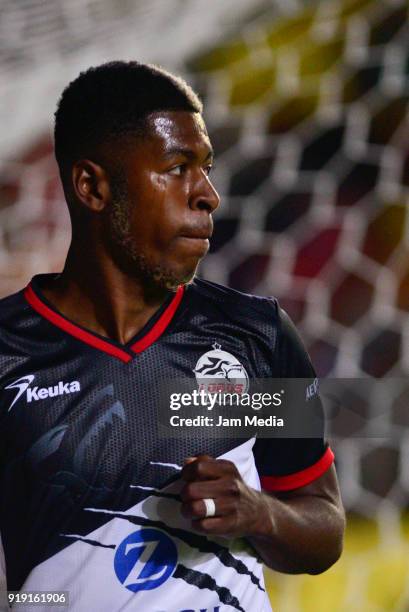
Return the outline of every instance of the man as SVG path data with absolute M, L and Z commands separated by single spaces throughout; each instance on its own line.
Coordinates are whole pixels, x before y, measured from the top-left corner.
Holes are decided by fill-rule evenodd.
M 0 420 L 0 524 L 9 590 L 69 592 L 69 609 L 77 611 L 258 611 L 270 609 L 262 577 L 262 562 L 277 571 L 319 573 L 331 566 L 341 554 L 344 520 L 331 451 L 321 438 L 261 440 L 209 437 L 204 428 L 196 428 L 182 439 L 158 437 L 158 385 L 164 378 L 191 378 L 212 366 L 217 376 L 235 368 L 249 379 L 283 377 L 314 378 L 312 367 L 291 323 L 273 299 L 250 296 L 194 278 L 198 262 L 206 254 L 212 232 L 212 215 L 220 200 L 209 178 L 213 155 L 197 96 L 184 81 L 158 68 L 133 62 L 113 62 L 83 72 L 63 93 L 56 113 L 55 150 L 72 222 L 72 241 L 62 274 L 36 276 L 25 290 L 3 300 L 0 305 L 1 389 Z

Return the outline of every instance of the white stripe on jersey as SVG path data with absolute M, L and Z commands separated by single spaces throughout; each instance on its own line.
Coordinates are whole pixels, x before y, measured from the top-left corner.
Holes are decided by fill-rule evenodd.
M 209 538 L 191 531 L 190 522 L 181 515 L 179 503 L 172 497 L 150 496 L 122 513 L 102 508 L 89 508 L 85 510 L 113 516 L 106 523 L 86 536 L 66 533 L 65 537 L 77 540 L 33 569 L 22 588 L 26 591 L 32 590 L 69 591 L 69 607 L 64 609 L 71 612 L 94 610 L 101 612 L 130 612 L 136 610 L 178 612 L 188 609 L 197 611 L 218 612 L 272 612 L 264 586 L 262 567 L 252 549 L 244 539 L 230 540 L 221 537 Z M 252 451 L 254 438 L 219 457 L 233 461 L 247 484 L 259 489 L 260 485 Z M 165 567 L 154 563 L 162 540 L 175 548 L 178 562 L 162 583 Z M 126 575 L 121 581 L 114 561 L 122 550 L 121 563 L 127 566 Z M 161 491 L 166 495 L 179 493 L 182 485 L 178 479 Z M 131 540 L 144 530 L 151 529 L 155 535 L 142 542 Z M 26 606 L 20 608 L 16 605 L 12 612 L 39 612 L 42 608 Z M 156 579 L 158 587 L 139 590 L 145 581 L 152 584 Z M 132 577 L 132 584 L 136 585 L 137 593 L 129 589 L 129 577 L 136 570 L 138 575 Z
M 156 465 L 160 466 L 173 468 L 179 471 L 180 470 L 182 470 L 182 466 L 180 466 L 176 464 L 159 462 L 150 461 L 151 466 L 152 465 Z

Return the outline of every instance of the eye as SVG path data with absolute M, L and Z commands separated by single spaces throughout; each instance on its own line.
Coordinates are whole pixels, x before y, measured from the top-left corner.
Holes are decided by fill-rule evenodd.
M 187 166 L 186 164 L 178 164 L 180 165 L 175 166 L 168 171 L 168 173 L 174 176 L 182 176 L 186 170 Z
M 204 170 L 207 175 L 210 175 L 211 172 L 214 167 L 214 166 L 213 162 L 212 164 L 209 164 L 204 167 Z

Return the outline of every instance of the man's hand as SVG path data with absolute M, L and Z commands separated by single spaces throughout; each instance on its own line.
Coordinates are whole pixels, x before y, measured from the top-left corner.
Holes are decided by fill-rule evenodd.
M 233 538 L 249 536 L 258 532 L 257 525 L 270 520 L 270 512 L 263 495 L 245 484 L 235 465 L 231 461 L 220 459 L 216 460 L 206 454 L 187 459 L 181 474 L 182 479 L 186 482 L 181 492 L 182 506 L 182 514 L 187 518 L 191 518 L 193 528 L 205 533 Z M 215 516 L 206 518 L 206 506 L 203 500 L 211 498 L 215 502 Z
M 244 483 L 236 467 L 232 462 L 220 459 L 216 460 L 207 455 L 186 459 L 181 475 L 185 483 L 181 493 L 183 515 L 192 519 L 192 526 L 203 533 L 231 538 L 246 537 L 268 567 L 286 573 L 321 573 L 335 563 L 341 554 L 345 522 L 345 518 L 339 493 L 335 469 L 333 465 L 321 476 L 309 484 L 294 490 L 275 494 L 256 491 Z M 215 506 L 215 515 L 207 518 L 205 499 L 213 499 Z

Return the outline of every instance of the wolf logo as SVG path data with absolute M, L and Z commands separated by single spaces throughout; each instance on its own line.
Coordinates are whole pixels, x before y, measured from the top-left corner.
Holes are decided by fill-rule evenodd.
M 199 384 L 199 390 L 205 389 L 209 392 L 229 392 L 246 393 L 249 387 L 249 377 L 243 365 L 231 354 L 221 349 L 221 344 L 215 343 L 210 351 L 206 352 L 199 358 L 193 371 Z

